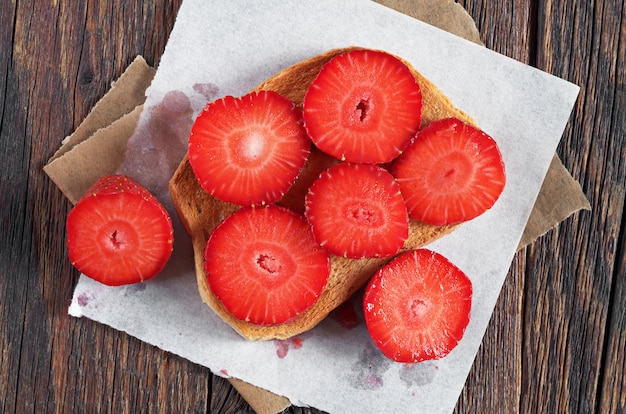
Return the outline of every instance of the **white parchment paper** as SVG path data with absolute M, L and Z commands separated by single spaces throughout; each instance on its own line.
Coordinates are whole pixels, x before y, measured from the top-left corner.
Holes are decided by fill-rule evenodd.
M 407 60 L 435 84 L 499 143 L 506 167 L 508 184 L 493 209 L 428 247 L 446 256 L 472 278 L 474 293 L 470 325 L 461 343 L 443 360 L 411 365 L 392 363 L 373 347 L 363 323 L 349 331 L 331 317 L 309 332 L 291 340 L 250 343 L 240 337 L 202 304 L 196 286 L 190 241 L 175 217 L 175 254 L 163 273 L 147 283 L 115 288 L 105 287 L 81 275 L 69 311 L 71 315 L 88 317 L 209 368 L 217 375 L 236 377 L 289 398 L 293 404 L 313 406 L 324 411 L 343 413 L 384 412 L 452 412 L 483 336 L 519 240 L 578 93 L 578 87 L 367 0 L 271 1 L 230 1 L 184 0 L 152 85 L 148 88 L 146 105 L 140 122 L 152 123 L 150 108 L 162 105 L 167 94 L 176 91 L 187 98 L 195 116 L 209 99 L 229 95 L 242 95 L 269 76 L 294 63 L 333 48 L 355 45 L 386 50 Z M 169 207 L 168 194 L 158 194 Z

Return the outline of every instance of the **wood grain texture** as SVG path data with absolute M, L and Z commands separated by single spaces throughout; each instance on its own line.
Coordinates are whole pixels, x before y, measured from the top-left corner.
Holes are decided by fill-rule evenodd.
M 57 148 L 62 138 L 72 132 L 136 55 L 141 53 L 151 65 L 158 65 L 181 0 L 127 1 L 17 0 L 0 2 L 0 238 L 0 413 L 45 412 L 196 412 L 236 413 L 253 411 L 226 380 L 212 375 L 208 370 L 93 321 L 68 317 L 67 309 L 78 274 L 70 265 L 62 238 L 69 204 L 41 169 Z M 626 240 L 625 234 L 626 158 L 626 10 L 625 1 L 543 0 L 460 0 L 475 21 L 487 47 L 580 85 L 582 91 L 557 152 L 567 169 L 581 184 L 594 210 L 577 214 L 515 256 L 485 337 L 455 412 L 556 412 L 607 413 L 626 412 Z M 318 413 L 317 409 L 292 408 L 287 413 Z

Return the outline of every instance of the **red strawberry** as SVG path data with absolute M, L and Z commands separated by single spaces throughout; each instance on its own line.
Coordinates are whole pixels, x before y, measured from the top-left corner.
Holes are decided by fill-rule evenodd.
M 168 213 L 155 197 L 133 179 L 122 175 L 113 175 L 100 178 L 87 192 L 69 213 L 66 224 L 67 228 L 67 240 L 69 257 L 73 265 L 85 275 L 106 285 L 119 285 L 135 283 L 150 279 L 160 272 L 170 257 L 173 247 L 173 231 L 171 219 Z
M 418 362 L 431 359 L 439 359 L 447 355 L 461 340 L 469 321 L 471 307 L 472 285 L 468 277 L 459 269 L 440 254 L 426 249 L 419 249 L 401 254 L 387 265 L 381 268 L 368 283 L 363 298 L 364 315 L 367 328 L 376 346 L 389 358 L 399 362 Z
M 303 103 L 303 115 L 307 131 L 313 142 L 322 150 L 342 160 L 361 163 L 381 163 L 388 162 L 396 158 L 419 128 L 421 119 L 422 97 L 420 88 L 408 67 L 397 58 L 384 52 L 371 50 L 355 50 L 336 56 L 323 67 L 306 92 Z
M 306 210 L 305 214 L 310 223 L 315 239 L 333 254 L 351 258 L 374 257 L 387 257 L 397 253 L 408 236 L 408 217 L 406 207 L 398 186 L 391 174 L 379 166 L 368 164 L 357 164 L 344 162 L 328 169 L 313 183 L 305 200 Z
M 321 293 L 329 276 L 330 266 L 328 253 L 315 243 L 306 220 L 301 216 L 282 207 L 270 205 L 264 207 L 242 208 L 225 219 L 211 234 L 205 249 L 205 269 L 210 288 L 229 312 L 239 319 L 256 324 L 279 324 L 287 322 L 312 306 Z
M 280 199 L 293 183 L 309 154 L 310 142 L 303 125 L 301 111 L 288 99 L 272 91 L 251 92 L 240 98 L 228 96 L 208 104 L 195 121 L 191 131 L 188 146 L 189 162 L 203 189 L 220 200 L 246 206 L 272 203 Z
M 406 201 L 410 217 L 434 225 L 441 225 L 458 223 L 473 219 L 492 207 L 502 192 L 506 181 L 503 161 L 497 144 L 490 136 L 472 126 L 454 118 L 450 118 L 431 123 L 417 134 L 415 138 L 393 164 L 393 173 L 396 177 Z

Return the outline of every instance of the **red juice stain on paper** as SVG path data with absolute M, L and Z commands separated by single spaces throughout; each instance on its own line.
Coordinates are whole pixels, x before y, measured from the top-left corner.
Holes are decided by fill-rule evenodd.
M 280 340 L 276 339 L 273 341 L 276 351 L 277 356 L 282 359 L 286 357 L 290 349 L 299 349 L 302 347 L 304 338 L 301 336 L 298 336 L 284 340 Z
M 161 102 L 151 107 L 143 113 L 133 134 L 128 142 L 125 155 L 117 173 L 130 176 L 139 182 L 160 199 L 167 193 L 169 180 L 181 162 L 187 150 L 188 139 L 194 120 L 194 111 L 189 97 L 181 91 L 174 90 L 166 93 Z M 218 86 L 211 83 L 199 83 L 193 85 L 193 90 L 202 95 L 207 102 L 214 100 L 219 92 Z
M 285 358 L 288 353 L 289 348 L 289 344 L 287 340 L 274 340 L 274 344 L 276 349 L 276 353 L 279 358 Z
M 387 358 L 376 348 L 372 344 L 368 344 L 359 355 L 358 359 L 354 363 L 351 368 L 349 375 L 351 385 L 356 388 L 368 390 L 374 390 L 383 386 L 383 376 L 387 370 L 391 367 L 392 361 Z
M 436 361 L 426 361 L 410 364 L 404 364 L 399 373 L 399 378 L 404 382 L 407 387 L 411 387 L 412 385 L 421 386 L 427 385 L 433 381 L 437 375 L 439 368 Z
M 215 84 L 211 83 L 197 83 L 192 86 L 194 91 L 204 96 L 207 100 L 209 102 L 215 99 L 219 92 L 219 88 Z
M 142 114 L 135 130 L 128 142 L 124 159 L 116 172 L 130 176 L 138 181 L 158 197 L 167 194 L 169 180 L 185 155 L 189 136 L 194 119 L 192 106 L 189 97 L 180 91 L 173 90 L 166 93 L 161 102 L 151 107 Z
M 88 305 L 90 300 L 89 296 L 86 292 L 82 292 L 77 298 L 77 302 L 79 306 L 84 307 Z
M 81 307 L 85 307 L 90 306 L 91 308 L 98 309 L 100 305 L 98 302 L 95 292 L 91 291 L 92 290 L 87 290 L 77 296 L 76 300 L 77 304 Z
M 374 389 L 382 387 L 383 383 L 382 378 L 372 374 L 368 374 L 365 378 L 365 380 L 366 388 L 370 389 Z

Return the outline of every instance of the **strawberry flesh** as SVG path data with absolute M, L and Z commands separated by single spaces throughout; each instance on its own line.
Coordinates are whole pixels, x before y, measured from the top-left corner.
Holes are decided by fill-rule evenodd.
M 305 214 L 310 223 L 314 236 L 318 243 L 335 255 L 352 258 L 375 257 L 387 257 L 397 253 L 408 236 L 408 217 L 406 207 L 398 186 L 393 177 L 388 171 L 376 165 L 348 163 L 344 162 L 328 169 L 313 183 L 305 200 L 306 209 Z
M 208 104 L 196 119 L 192 127 L 188 145 L 189 162 L 203 189 L 220 200 L 244 206 L 269 204 L 278 201 L 290 187 L 305 163 L 309 153 L 310 142 L 303 124 L 301 112 L 292 101 L 272 91 L 259 91 L 237 98 L 228 96 Z
M 316 301 L 326 284 L 330 270 L 329 254 L 315 243 L 306 220 L 301 216 L 287 209 L 274 205 L 262 207 L 244 207 L 225 219 L 212 233 L 205 248 L 205 270 L 210 288 L 219 299 L 227 311 L 240 320 L 262 325 L 270 325 L 288 322 L 310 308 Z
M 157 199 L 133 179 L 122 175 L 113 175 L 100 178 L 87 192 L 70 212 L 66 221 L 68 253 L 73 266 L 87 276 L 104 284 L 114 286 L 135 283 L 150 279 L 160 272 L 171 255 L 173 247 L 173 229 L 170 216 Z
M 432 122 L 418 133 L 411 143 L 393 164 L 392 170 L 400 185 L 411 218 L 433 225 L 454 224 L 470 220 L 482 214 L 493 206 L 503 191 L 506 179 L 504 166 L 498 146 L 490 136 L 474 127 L 455 118 L 450 118 Z
M 341 160 L 360 163 L 386 163 L 397 157 L 418 129 L 421 121 L 422 97 L 420 88 L 408 67 L 397 58 L 382 51 L 366 50 L 354 50 L 334 57 L 324 66 L 307 90 L 303 103 L 303 115 L 307 131 L 312 140 L 320 149 Z
M 465 274 L 442 255 L 426 249 L 419 249 L 403 253 L 378 271 L 368 283 L 363 298 L 364 315 L 368 331 L 373 341 L 383 354 L 394 361 L 410 363 L 443 358 L 459 343 L 469 322 L 472 297 L 472 285 L 470 280 Z

